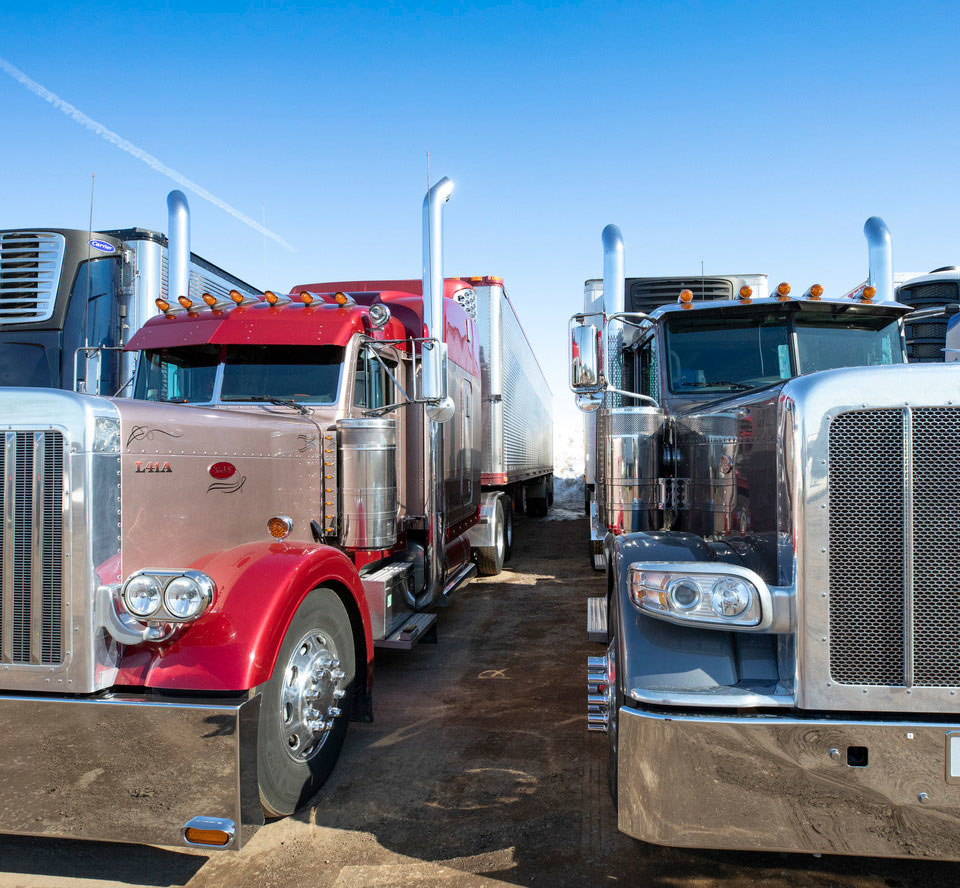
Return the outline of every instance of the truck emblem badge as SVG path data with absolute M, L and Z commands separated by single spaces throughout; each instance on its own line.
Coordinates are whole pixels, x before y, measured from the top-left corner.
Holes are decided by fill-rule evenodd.
M 230 462 L 223 461 L 212 464 L 207 471 L 214 479 L 221 480 L 227 479 L 234 475 L 236 471 L 236 467 Z
M 723 454 L 720 459 L 719 464 L 719 469 L 720 473 L 725 475 L 730 473 L 733 468 L 733 461 L 727 454 Z
M 172 473 L 172 468 L 169 462 L 163 462 L 162 464 L 158 462 L 150 462 L 136 461 L 135 468 L 136 473 Z
M 109 243 L 101 240 L 93 239 L 88 242 L 90 246 L 102 252 L 108 253 L 112 253 L 116 252 L 116 248 Z

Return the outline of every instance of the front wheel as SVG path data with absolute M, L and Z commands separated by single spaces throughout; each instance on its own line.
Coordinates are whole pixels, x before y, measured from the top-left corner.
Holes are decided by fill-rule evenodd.
M 486 576 L 496 576 L 502 571 L 507 549 L 506 536 L 507 532 L 502 498 L 498 498 L 496 504 L 493 518 L 494 524 L 493 530 L 494 542 L 492 546 L 478 547 L 476 551 L 476 560 L 480 574 Z
M 272 676 L 263 687 L 259 721 L 257 760 L 261 802 L 266 816 L 283 816 L 293 813 L 317 792 L 332 772 L 344 742 L 356 675 L 356 662 L 353 634 L 349 616 L 342 601 L 332 590 L 320 587 L 312 591 L 298 608 L 283 639 Z

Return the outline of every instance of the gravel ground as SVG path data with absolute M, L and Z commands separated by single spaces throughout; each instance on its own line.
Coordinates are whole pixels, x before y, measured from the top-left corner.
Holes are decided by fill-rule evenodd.
M 439 644 L 418 646 L 411 654 L 378 655 L 374 724 L 352 725 L 338 768 L 309 811 L 269 824 L 238 855 L 0 836 L 0 886 L 178 885 L 373 888 L 380 886 L 568 886 L 631 885 L 658 888 L 678 886 L 914 886 L 954 888 L 960 881 L 960 865 L 801 855 L 694 852 L 645 846 L 618 833 L 605 782 L 605 738 L 585 730 L 585 657 L 598 649 L 585 641 L 585 596 L 599 591 L 601 579 L 586 566 L 583 520 L 524 521 L 518 526 L 513 560 L 501 577 L 470 582 L 439 617 Z

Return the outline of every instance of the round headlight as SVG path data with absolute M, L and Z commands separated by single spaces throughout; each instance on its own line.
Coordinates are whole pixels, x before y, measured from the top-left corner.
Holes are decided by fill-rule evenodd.
M 726 577 L 715 582 L 711 591 L 711 597 L 714 609 L 720 614 L 730 617 L 738 616 L 744 612 L 750 604 L 751 599 L 750 590 L 742 580 L 730 577 Z
M 700 603 L 701 593 L 697 584 L 690 580 L 686 579 L 676 579 L 668 586 L 668 592 L 671 603 L 675 609 L 684 611 L 689 610 L 695 607 Z
M 198 582 L 191 577 L 181 576 L 172 580 L 168 585 L 164 594 L 164 605 L 170 615 L 180 619 L 189 619 L 197 615 L 203 607 L 205 599 L 203 592 Z
M 160 584 L 154 577 L 147 575 L 140 575 L 129 580 L 123 590 L 123 597 L 125 605 L 132 614 L 139 617 L 148 617 L 156 613 L 161 604 L 162 592 Z

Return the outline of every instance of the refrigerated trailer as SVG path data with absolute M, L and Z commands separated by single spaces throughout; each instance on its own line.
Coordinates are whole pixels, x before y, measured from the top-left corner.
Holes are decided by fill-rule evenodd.
M 189 212 L 185 196 L 177 190 L 168 195 L 170 225 L 182 229 L 176 240 L 184 254 L 172 264 L 184 272 L 174 274 L 175 292 L 171 293 L 167 235 L 140 228 L 94 231 L 41 227 L 0 230 L 0 386 L 48 387 L 97 393 L 128 395 L 134 368 L 132 355 L 122 352 L 135 332 L 150 318 L 158 314 L 157 299 L 175 302 L 181 295 L 199 301 L 203 292 L 225 299 L 232 289 L 246 296 L 257 296 L 260 291 L 189 250 Z
M 514 513 L 545 517 L 553 501 L 553 446 L 552 393 L 501 277 L 487 274 L 446 279 L 444 283 L 445 296 L 460 305 L 473 321 L 478 342 L 481 378 L 480 473 L 482 490 L 481 520 L 469 533 L 483 573 L 497 573 L 511 553 Z M 387 281 L 340 281 L 297 285 L 292 292 L 344 292 L 358 295 L 378 290 L 406 292 L 419 296 L 422 292 L 421 280 L 391 280 Z M 495 553 L 501 533 L 504 539 L 502 558 L 489 563 L 483 553 Z

